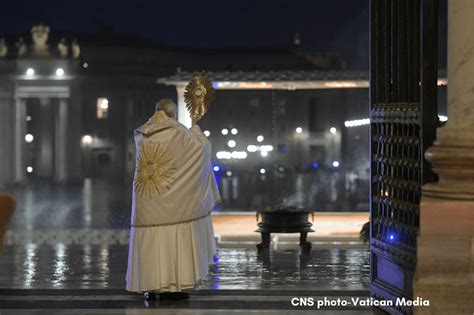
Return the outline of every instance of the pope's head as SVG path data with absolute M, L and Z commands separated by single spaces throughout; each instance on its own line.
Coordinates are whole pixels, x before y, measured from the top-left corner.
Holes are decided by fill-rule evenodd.
M 161 99 L 156 105 L 156 111 L 162 110 L 161 111 L 165 112 L 166 115 L 171 118 L 177 119 L 177 106 L 173 100 L 169 99 Z

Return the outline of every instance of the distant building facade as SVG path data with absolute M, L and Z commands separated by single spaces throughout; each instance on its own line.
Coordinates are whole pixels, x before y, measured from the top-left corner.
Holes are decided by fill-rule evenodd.
M 133 153 L 132 134 L 135 127 L 142 123 L 153 111 L 153 105 L 158 99 L 166 97 L 177 98 L 174 88 L 156 84 L 156 79 L 174 74 L 182 68 L 189 71 L 204 70 L 215 70 L 226 71 L 241 70 L 316 69 L 322 67 L 314 64 L 314 60 L 319 60 L 323 66 L 334 66 L 334 61 L 323 56 L 317 57 L 299 54 L 296 50 L 273 49 L 263 50 L 237 49 L 219 50 L 190 50 L 161 47 L 133 35 L 111 33 L 85 34 L 56 34 L 43 24 L 32 27 L 31 35 L 10 35 L 0 40 L 0 100 L 2 133 L 0 137 L 2 148 L 10 148 L 6 157 L 4 153 L 0 164 L 1 184 L 20 183 L 34 176 L 54 179 L 59 182 L 89 177 L 117 178 L 130 176 L 133 165 Z M 253 107 L 264 106 L 265 100 L 250 96 Z

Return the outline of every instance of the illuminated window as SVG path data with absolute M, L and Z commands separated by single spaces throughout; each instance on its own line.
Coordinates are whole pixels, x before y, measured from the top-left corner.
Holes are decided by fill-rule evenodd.
M 104 97 L 99 97 L 97 100 L 97 118 L 99 119 L 103 119 L 107 118 L 108 115 L 109 103 L 108 99 Z

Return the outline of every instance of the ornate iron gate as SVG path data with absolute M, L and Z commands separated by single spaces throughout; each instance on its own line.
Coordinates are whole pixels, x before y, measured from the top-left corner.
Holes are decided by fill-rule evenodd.
M 435 129 L 438 123 L 437 112 L 437 0 L 370 0 L 371 21 L 370 100 L 371 131 L 371 296 L 377 299 L 392 300 L 394 307 L 388 310 L 393 313 L 411 313 L 411 308 L 395 305 L 397 298 L 412 299 L 412 285 L 416 263 L 416 240 L 419 227 L 419 207 L 422 183 L 433 179 L 433 175 L 424 157 L 424 152 L 432 143 L 435 137 Z

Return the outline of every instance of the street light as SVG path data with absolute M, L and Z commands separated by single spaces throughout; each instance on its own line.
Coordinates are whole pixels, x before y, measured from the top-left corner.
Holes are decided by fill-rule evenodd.
M 303 131 L 304 130 L 300 127 L 297 127 L 295 131 L 296 131 L 297 134 L 301 134 Z
M 56 75 L 59 76 L 63 76 L 64 74 L 64 69 L 62 68 L 57 68 L 56 71 Z
M 337 161 L 333 161 L 332 165 L 334 165 L 332 166 L 336 168 L 339 167 L 340 163 Z
M 232 135 L 236 135 L 238 132 L 239 131 L 235 128 L 232 128 L 231 131 Z
M 221 130 L 222 135 L 227 135 L 229 131 L 227 130 L 229 129 L 225 129 L 225 128 Z
M 25 140 L 28 144 L 29 143 L 33 142 L 34 138 L 35 137 L 31 134 L 26 134 L 25 136 Z
M 255 145 L 248 145 L 247 147 L 247 151 L 250 152 L 256 152 L 258 149 L 259 148 Z
M 335 127 L 331 127 L 329 131 L 330 131 L 331 134 L 336 134 L 337 133 L 337 129 Z
M 210 135 L 210 131 L 206 130 L 203 132 L 206 137 L 209 137 Z
M 89 135 L 85 135 L 84 137 L 83 135 L 82 142 L 84 145 L 88 145 L 92 144 L 93 140 L 93 138 Z
M 234 148 L 236 145 L 236 141 L 234 140 L 229 140 L 227 144 L 230 148 Z
M 263 168 L 260 169 L 260 174 L 262 174 L 262 175 L 266 173 L 266 170 Z
M 257 142 L 263 142 L 264 138 L 264 136 L 262 135 L 258 135 L 257 138 Z
M 33 76 L 35 74 L 35 70 L 32 68 L 28 68 L 26 72 L 26 75 L 29 76 Z
M 100 101 L 100 108 L 103 110 L 107 110 L 109 107 L 109 102 L 107 98 L 102 98 Z

